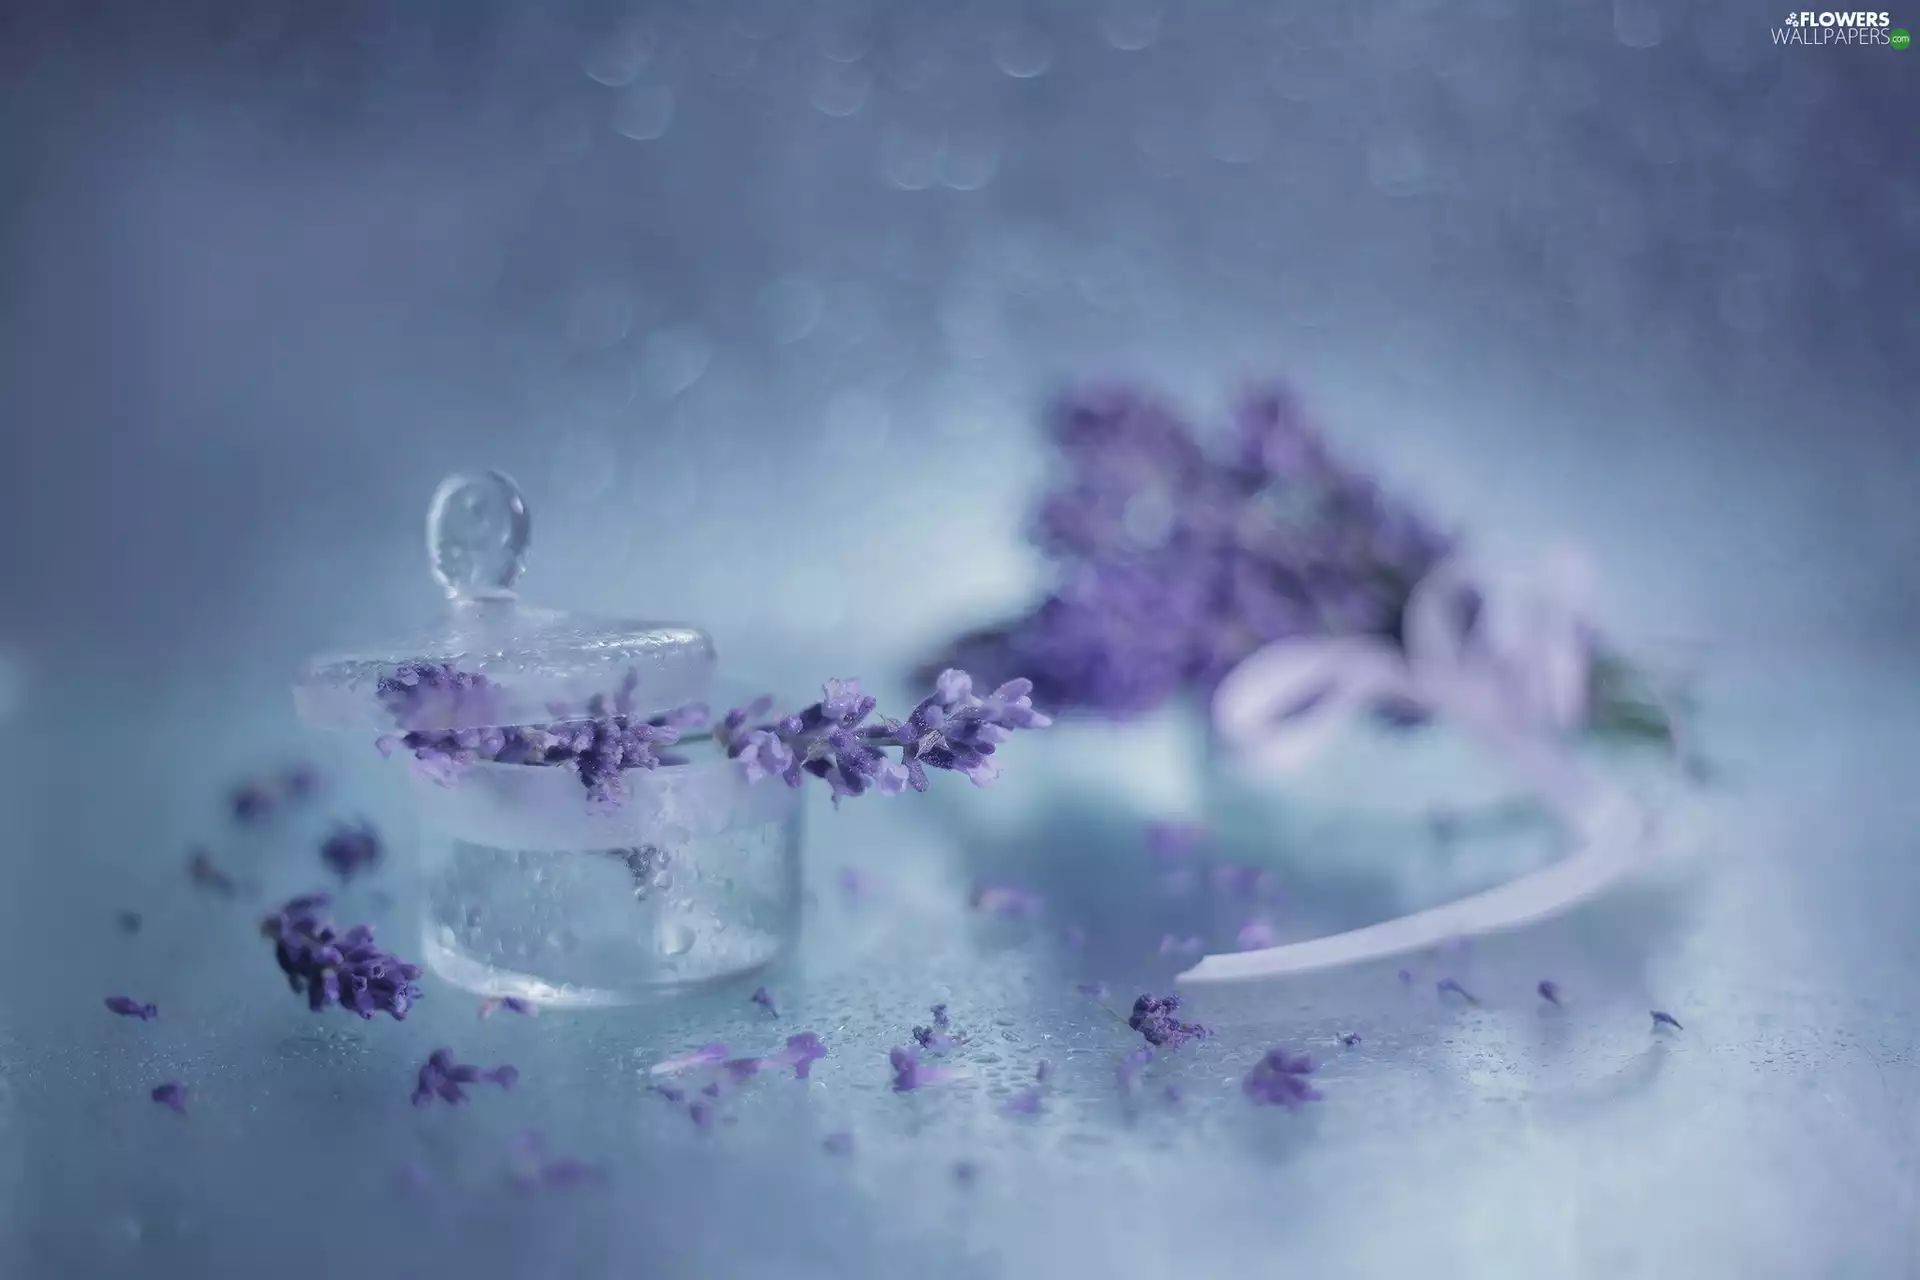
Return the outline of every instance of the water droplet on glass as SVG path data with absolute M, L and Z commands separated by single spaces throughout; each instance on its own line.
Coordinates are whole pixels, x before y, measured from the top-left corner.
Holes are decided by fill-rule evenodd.
M 1139 51 L 1152 45 L 1159 37 L 1163 14 L 1157 0 L 1113 0 L 1100 22 L 1102 33 L 1113 48 L 1123 51 Z
M 871 73 L 862 67 L 827 61 L 817 69 L 814 76 L 809 100 L 816 109 L 831 117 L 844 118 L 856 114 L 867 102 L 871 92 L 873 79 Z
M 453 476 L 442 482 L 433 496 L 428 513 L 428 546 L 433 572 L 451 597 L 460 598 L 495 598 L 508 595 L 523 571 L 530 535 L 530 517 L 518 488 L 510 478 L 497 470 L 483 473 Z
M 629 28 L 599 40 L 588 47 L 581 56 L 581 67 L 588 77 L 605 86 L 617 88 L 631 84 L 651 60 L 656 45 L 652 32 L 637 28 Z
M 940 181 L 950 189 L 962 191 L 977 190 L 986 186 L 997 172 L 1000 160 L 1000 147 L 992 137 L 981 133 L 959 133 L 949 137 L 940 157 Z
M 711 351 L 701 331 L 693 325 L 675 325 L 659 330 L 648 336 L 643 347 L 639 379 L 655 399 L 671 400 L 694 385 L 706 370 L 711 357 Z
M 1053 61 L 1053 43 L 1043 31 L 1029 25 L 1017 25 L 1003 30 L 994 39 L 994 56 L 996 64 L 1007 75 L 1021 79 L 1036 78 L 1049 69 Z
M 663 85 L 644 85 L 628 89 L 622 93 L 613 110 L 612 123 L 615 130 L 627 138 L 639 141 L 648 141 L 660 138 L 667 132 L 673 119 L 675 100 L 673 90 Z
M 663 922 L 658 935 L 658 944 L 661 954 L 671 957 L 683 956 L 691 950 L 696 940 L 696 932 L 691 926 L 680 920 Z
M 1634 48 L 1650 48 L 1659 45 L 1663 36 L 1661 16 L 1657 8 L 1648 0 L 1615 0 L 1613 18 L 1615 34 L 1621 44 Z
M 773 282 L 762 291 L 756 303 L 756 310 L 769 336 L 777 343 L 786 344 L 800 341 L 813 331 L 820 321 L 824 299 L 821 289 L 809 279 L 789 277 Z
M 886 177 L 894 185 L 905 190 L 916 191 L 928 189 L 938 180 L 941 160 L 940 150 L 933 140 L 923 135 L 896 127 L 888 130 L 882 140 L 882 166 Z

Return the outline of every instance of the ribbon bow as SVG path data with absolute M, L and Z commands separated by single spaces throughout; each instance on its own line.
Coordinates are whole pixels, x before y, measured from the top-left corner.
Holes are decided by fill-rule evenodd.
M 1456 557 L 1440 563 L 1415 587 L 1406 610 L 1403 648 L 1376 637 L 1320 637 L 1280 641 L 1251 654 L 1221 682 L 1213 702 L 1214 729 L 1226 748 L 1269 777 L 1284 778 L 1317 756 L 1353 718 L 1397 705 L 1449 721 L 1497 756 L 1567 824 L 1581 845 L 1571 857 L 1506 884 L 1435 908 L 1353 931 L 1273 948 L 1208 956 L 1177 979 L 1186 982 L 1227 982 L 1308 972 L 1396 955 L 1540 921 L 1591 899 L 1639 868 L 1649 855 L 1649 819 L 1629 796 L 1579 765 L 1564 741 L 1585 723 L 1594 629 L 1591 623 L 1592 576 L 1579 556 L 1564 552 L 1548 557 L 1530 579 L 1495 581 Z

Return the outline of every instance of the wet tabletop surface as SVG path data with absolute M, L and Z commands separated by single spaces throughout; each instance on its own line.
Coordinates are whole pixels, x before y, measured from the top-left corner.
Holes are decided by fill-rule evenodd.
M 255 926 L 267 900 L 327 883 L 315 846 L 330 817 L 367 812 L 391 836 L 391 864 L 342 895 L 341 918 L 372 920 L 403 956 L 410 940 L 406 820 L 380 767 L 343 748 L 312 804 L 240 836 L 222 813 L 224 778 L 185 766 L 128 775 L 107 806 L 57 761 L 87 748 L 56 733 L 14 778 L 69 813 L 64 842 L 14 902 L 0 1040 L 5 1132 L 0 1207 L 21 1275 L 229 1275 L 282 1265 L 481 1276 L 1166 1274 L 1316 1267 L 1328 1274 L 1898 1276 L 1915 1272 L 1920 1106 L 1911 838 L 1918 800 L 1900 763 L 1920 744 L 1920 698 L 1882 661 L 1862 657 L 1789 683 L 1761 665 L 1719 680 L 1705 734 L 1724 776 L 1693 808 L 1713 851 L 1697 863 L 1559 922 L 1436 957 L 1283 983 L 1191 992 L 1188 1012 L 1218 1034 L 1159 1055 L 1128 1088 L 1117 1068 L 1141 1042 L 1122 1019 L 1134 993 L 1164 989 L 1182 959 L 1160 954 L 1169 931 L 1222 945 L 1250 908 L 1170 886 L 1148 856 L 1138 813 L 1084 783 L 1088 730 L 1023 743 L 1006 783 L 811 811 L 807 935 L 792 961 L 763 976 L 779 1015 L 748 1001 L 753 982 L 624 1012 L 479 1015 L 478 1001 L 434 979 L 405 1023 L 309 1012 L 285 987 Z M 769 1072 L 719 1101 L 709 1129 L 646 1086 L 659 1061 L 716 1039 L 759 1056 L 806 1028 L 829 1047 L 807 1081 Z M 1374 911 L 1334 866 L 1287 862 L 1270 918 L 1289 930 Z M 463 1061 L 519 1068 L 511 1093 L 481 1087 L 465 1108 L 410 1106 L 415 1069 L 441 1044 Z M 1253 1107 L 1239 1081 L 1271 1046 L 1312 1053 L 1324 1099 L 1297 1112 Z M 897 1095 L 886 1060 L 938 1002 L 950 1008 L 954 1080 Z M 1135 767 L 1147 806 L 1178 805 L 1150 733 L 1112 731 L 1110 782 Z M 982 879 L 1042 893 L 1042 919 L 1010 922 L 968 910 L 968 887 Z M 198 841 L 244 883 L 236 901 L 190 884 L 183 858 Z M 605 1180 L 525 1188 L 531 1130 L 548 1164 L 577 1159 Z M 161 1008 L 152 1022 L 110 1016 L 100 999 L 121 990 Z M 1036 1115 L 1009 1111 L 1044 1059 L 1055 1066 Z M 189 1086 L 184 1117 L 148 1100 L 162 1079 Z M 223 729 L 286 744 L 283 715 Z M 126 730 L 135 756 L 164 745 L 159 722 Z M 1670 1010 L 1685 1030 L 1654 1032 L 1649 1009 Z M 1435 991 L 1452 977 L 1478 1006 Z M 1534 994 L 1551 977 L 1563 1008 Z

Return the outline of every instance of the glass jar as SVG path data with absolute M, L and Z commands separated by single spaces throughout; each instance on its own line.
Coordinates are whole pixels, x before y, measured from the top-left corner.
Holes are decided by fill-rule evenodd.
M 295 706 L 310 725 L 362 733 L 409 768 L 409 788 L 420 825 L 420 922 L 425 964 L 444 980 L 475 993 L 560 1006 L 616 1005 L 743 976 L 774 961 L 794 943 L 799 925 L 802 794 L 773 780 L 752 785 L 703 730 L 719 664 L 707 633 L 686 625 L 585 617 L 523 607 L 513 593 L 531 536 L 527 507 L 510 478 L 491 472 L 447 479 L 429 509 L 428 542 L 433 570 L 451 601 L 446 619 L 428 634 L 358 654 L 314 659 L 295 682 Z

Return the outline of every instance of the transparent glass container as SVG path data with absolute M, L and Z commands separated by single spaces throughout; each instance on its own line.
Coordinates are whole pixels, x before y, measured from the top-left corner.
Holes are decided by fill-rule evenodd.
M 310 662 L 294 683 L 296 708 L 314 726 L 363 733 L 406 770 L 420 830 L 418 867 L 422 961 L 440 978 L 472 992 L 557 1006 L 613 1006 L 741 977 L 775 960 L 796 941 L 800 913 L 801 792 L 773 781 L 751 785 L 697 724 L 686 724 L 678 742 L 654 741 L 637 767 L 630 756 L 595 787 L 554 741 L 672 722 L 713 698 L 719 660 L 705 631 L 684 624 L 586 617 L 524 607 L 513 592 L 531 539 L 527 506 L 510 478 L 491 472 L 450 477 L 435 494 L 428 516 L 428 551 L 450 606 L 441 626 L 407 640 Z

